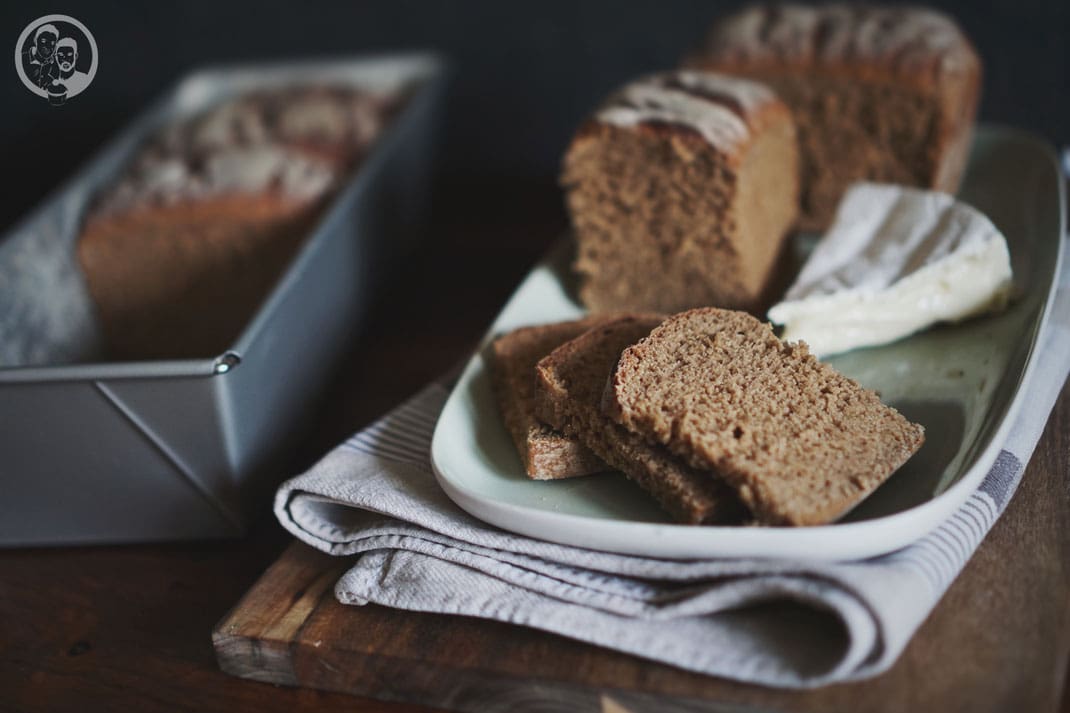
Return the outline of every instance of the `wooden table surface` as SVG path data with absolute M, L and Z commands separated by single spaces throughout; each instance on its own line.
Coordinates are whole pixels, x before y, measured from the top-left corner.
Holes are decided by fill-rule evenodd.
M 0 551 L 0 711 L 128 710 L 265 711 L 426 711 L 420 706 L 378 702 L 342 694 L 279 687 L 230 677 L 218 670 L 210 639 L 213 627 L 292 541 L 271 516 L 268 500 L 247 538 L 229 541 L 84 548 L 19 549 Z M 305 468 L 321 454 L 458 361 L 470 349 L 519 280 L 563 228 L 563 218 L 554 186 L 512 181 L 494 186 L 463 186 L 440 198 L 425 249 L 398 273 L 375 304 L 367 326 L 322 404 L 319 418 L 293 461 L 278 464 L 280 480 Z M 958 617 L 970 617 L 973 601 L 983 599 L 985 609 L 1009 612 L 983 640 L 954 642 L 979 679 L 1004 675 L 1035 694 L 1024 695 L 1042 710 L 1070 711 L 1070 696 L 1058 703 L 1070 648 L 1070 523 L 1066 518 L 1070 501 L 1070 388 L 1065 388 L 1026 477 L 1035 490 L 1023 489 L 965 572 L 973 586 L 991 581 L 990 591 L 963 590 L 961 579 L 907 649 L 948 647 L 947 637 Z M 1024 554 L 1043 564 L 1043 588 L 1017 592 L 998 555 L 1033 540 L 1048 544 Z M 1029 648 L 1020 670 L 988 670 L 985 649 L 1005 643 Z M 842 697 L 829 697 L 830 709 L 844 710 Z M 940 672 L 918 672 L 929 680 Z

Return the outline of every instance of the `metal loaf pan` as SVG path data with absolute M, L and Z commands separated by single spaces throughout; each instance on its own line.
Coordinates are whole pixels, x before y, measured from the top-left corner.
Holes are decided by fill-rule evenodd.
M 124 542 L 232 536 L 245 532 L 249 494 L 268 477 L 281 478 L 279 465 L 346 345 L 359 327 L 370 292 L 392 260 L 414 246 L 423 232 L 435 136 L 449 71 L 441 58 L 427 54 L 404 54 L 337 60 L 212 69 L 191 74 L 137 120 L 72 179 L 0 241 L 0 464 L 4 489 L 0 502 L 0 546 Z M 91 305 L 73 254 L 86 201 L 121 169 L 141 141 L 164 124 L 246 90 L 289 83 L 327 81 L 406 91 L 407 102 L 336 197 L 289 267 L 239 337 L 225 353 L 206 359 L 94 364 L 98 338 Z

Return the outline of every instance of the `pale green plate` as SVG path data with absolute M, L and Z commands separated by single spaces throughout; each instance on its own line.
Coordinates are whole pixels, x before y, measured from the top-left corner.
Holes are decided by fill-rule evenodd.
M 926 429 L 926 442 L 916 455 L 860 506 L 837 524 L 802 529 L 673 525 L 642 491 L 617 473 L 540 483 L 527 479 L 495 405 L 483 353 L 477 353 L 466 366 L 438 421 L 432 444 L 432 460 L 438 480 L 451 499 L 477 517 L 505 529 L 556 542 L 623 553 L 674 558 L 719 557 L 780 557 L 814 559 L 865 558 L 903 547 L 938 525 L 975 490 L 993 463 L 1018 408 L 1030 408 L 1019 396 L 1037 356 L 1036 342 L 1054 292 L 1062 250 L 1065 210 L 1063 181 L 1053 151 L 1044 143 L 1016 130 L 983 126 L 977 133 L 960 198 L 983 211 L 1008 238 L 1018 298 L 1007 312 L 953 326 L 942 326 L 886 346 L 855 351 L 828 360 L 834 367 L 859 381 Z M 569 284 L 567 251 L 559 249 L 529 274 L 494 322 L 490 336 L 518 326 L 569 319 L 583 313 Z

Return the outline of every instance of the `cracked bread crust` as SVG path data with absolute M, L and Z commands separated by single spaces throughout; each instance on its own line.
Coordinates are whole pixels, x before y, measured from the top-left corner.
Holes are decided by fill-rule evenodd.
M 280 278 L 334 195 L 400 105 L 401 93 L 379 94 L 350 86 L 302 85 L 258 90 L 236 96 L 194 116 L 183 117 L 146 138 L 112 182 L 91 198 L 77 242 L 77 257 L 96 311 L 108 360 L 202 358 L 218 355 L 230 346 Z
M 811 5 L 784 3 L 753 5 L 722 18 L 712 26 L 702 47 L 683 61 L 684 66 L 746 77 L 769 84 L 795 113 L 801 154 L 802 198 L 799 229 L 821 231 L 830 224 L 843 191 L 850 183 L 861 180 L 904 183 L 951 193 L 956 192 L 967 160 L 981 89 L 982 62 L 972 44 L 952 18 L 938 11 L 921 7 L 836 3 Z

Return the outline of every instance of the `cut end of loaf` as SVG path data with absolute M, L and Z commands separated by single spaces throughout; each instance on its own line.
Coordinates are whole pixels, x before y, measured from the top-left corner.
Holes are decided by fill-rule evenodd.
M 580 276 L 579 298 L 593 311 L 628 310 L 676 311 L 709 304 L 756 310 L 772 274 L 782 244 L 796 218 L 798 194 L 796 136 L 793 121 L 786 107 L 761 85 L 743 83 L 761 89 L 729 111 L 721 102 L 702 99 L 701 91 L 664 84 L 671 75 L 658 75 L 657 96 L 666 96 L 652 117 L 630 116 L 630 121 L 609 122 L 605 108 L 578 132 L 565 157 L 562 178 L 577 245 L 576 270 Z M 704 120 L 733 136 L 723 140 Z M 686 104 L 676 120 L 676 100 Z M 713 115 L 696 121 L 704 109 Z M 605 106 L 616 108 L 613 98 Z M 636 84 L 655 81 L 649 77 Z

